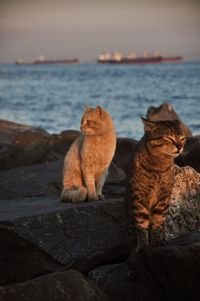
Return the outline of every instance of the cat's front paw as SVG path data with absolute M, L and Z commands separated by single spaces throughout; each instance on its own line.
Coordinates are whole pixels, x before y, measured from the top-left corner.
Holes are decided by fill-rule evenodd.
M 105 198 L 103 194 L 98 194 L 98 200 L 101 200 L 99 201 L 105 200 Z
M 156 229 L 152 229 L 151 233 L 150 246 L 152 247 L 161 246 L 159 245 L 164 245 L 165 243 L 164 236 L 163 238 L 163 233 L 162 229 L 158 229 L 160 228 Z
M 88 200 L 89 202 L 98 201 L 99 199 L 98 195 L 94 193 L 88 195 Z

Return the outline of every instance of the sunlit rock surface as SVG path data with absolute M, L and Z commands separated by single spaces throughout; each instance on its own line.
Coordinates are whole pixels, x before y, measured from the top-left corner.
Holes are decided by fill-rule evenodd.
M 169 211 L 168 217 L 165 226 L 165 237 L 167 240 L 176 237 L 181 234 L 190 231 L 200 231 L 200 174 L 190 167 L 183 167 L 181 168 L 177 166 L 176 169 L 176 174 L 175 178 L 174 185 L 171 197 L 171 205 Z

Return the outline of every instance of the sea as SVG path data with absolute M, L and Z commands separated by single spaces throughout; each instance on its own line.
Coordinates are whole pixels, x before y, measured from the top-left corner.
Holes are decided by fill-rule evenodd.
M 148 108 L 151 106 L 158 106 L 164 102 L 168 102 L 172 104 L 176 112 L 183 121 L 192 131 L 194 135 L 200 134 L 200 61 L 192 61 L 188 62 L 144 65 L 111 65 L 94 63 L 71 65 L 26 65 L 4 64 L 0 64 L 0 119 L 4 119 L 16 122 L 44 128 L 50 133 L 59 133 L 67 129 L 72 129 L 79 130 L 84 104 L 94 107 L 99 105 L 108 110 L 113 118 L 118 136 L 140 139 L 143 134 L 143 127 L 140 116 L 145 116 Z

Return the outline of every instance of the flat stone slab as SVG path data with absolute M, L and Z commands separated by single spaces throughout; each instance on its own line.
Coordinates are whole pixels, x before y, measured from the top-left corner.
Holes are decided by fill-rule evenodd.
M 55 273 L 40 277 L 36 279 L 18 284 L 8 286 L 4 287 L 0 287 L 0 300 L 3 301 L 49 301 L 53 300 L 66 301 L 108 301 L 108 297 L 91 281 L 89 280 L 83 275 L 77 271 L 73 270 L 69 270 L 61 273 Z
M 12 282 L 20 282 L 35 277 L 36 274 L 43 273 L 50 271 L 56 271 L 59 269 L 67 269 L 73 267 L 82 271 L 87 271 L 93 267 L 103 262 L 117 258 L 127 253 L 128 255 L 126 221 L 126 207 L 123 198 L 115 199 L 111 199 L 101 202 L 75 204 L 67 203 L 60 203 L 58 198 L 34 198 L 27 200 L 16 201 L 10 200 L 1 200 L 0 205 L 0 270 L 6 269 L 5 273 L 0 275 L 0 284 L 4 285 L 9 283 L 11 277 Z M 23 269 L 19 270 L 18 266 L 25 266 L 31 262 L 30 267 L 26 272 L 22 273 Z M 34 270 L 32 267 L 37 266 L 38 256 L 42 258 L 40 263 L 41 269 Z M 16 255 L 16 248 L 20 254 L 20 259 Z M 12 257 L 12 265 L 9 265 L 9 261 Z M 6 261 L 9 269 L 5 265 Z
M 24 176 L 18 179 L 16 191 L 21 193 L 19 187 L 23 187 L 23 183 L 26 178 L 36 168 L 37 173 L 26 181 L 25 190 L 30 183 L 34 190 L 26 189 L 31 195 L 23 194 L 23 198 L 13 199 L 14 193 L 13 189 L 11 199 L 0 198 L 0 270 L 5 272 L 0 274 L 0 285 L 5 285 L 16 282 L 21 282 L 41 275 L 60 270 L 72 268 L 85 272 L 103 263 L 118 259 L 129 254 L 127 231 L 127 207 L 123 195 L 125 190 L 117 183 L 106 183 L 105 188 L 111 192 L 106 194 L 106 200 L 97 202 L 88 202 L 76 204 L 68 203 L 61 203 L 58 192 L 47 195 L 40 195 L 42 185 L 47 188 L 57 177 L 52 171 L 56 166 L 57 174 L 60 167 L 54 163 L 50 164 L 23 168 Z M 167 240 L 178 236 L 183 233 L 200 230 L 200 174 L 190 167 L 177 168 L 177 172 L 171 205 L 165 228 L 165 236 Z M 5 172 L 7 179 L 14 173 L 17 178 L 16 169 Z M 31 182 L 38 177 L 37 185 Z M 46 170 L 43 175 L 42 170 L 46 165 Z M 51 171 L 49 176 L 47 171 Z

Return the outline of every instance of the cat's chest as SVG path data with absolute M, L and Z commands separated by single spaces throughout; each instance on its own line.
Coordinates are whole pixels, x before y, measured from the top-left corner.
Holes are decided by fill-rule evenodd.
M 98 138 L 94 138 L 92 139 L 88 139 L 84 141 L 83 147 L 81 153 L 82 158 L 88 158 L 91 162 L 98 163 L 98 165 L 105 164 L 106 162 L 111 160 L 114 154 L 115 150 L 115 141 L 104 141 L 104 139 Z
M 149 178 L 146 183 L 146 204 L 149 208 L 153 206 L 159 200 L 164 196 L 170 194 L 173 184 L 173 179 L 172 177 L 168 177 L 165 175 L 153 173 Z
M 165 190 L 169 188 L 170 189 L 171 185 L 172 187 L 174 176 L 173 178 L 173 173 L 167 174 L 165 174 L 153 172 L 149 174 L 149 177 L 147 177 L 145 183 L 146 181 L 146 187 L 147 191 L 152 191 L 159 194 L 163 190 Z

